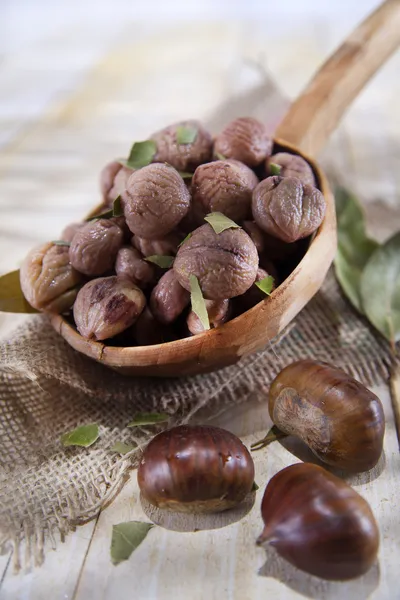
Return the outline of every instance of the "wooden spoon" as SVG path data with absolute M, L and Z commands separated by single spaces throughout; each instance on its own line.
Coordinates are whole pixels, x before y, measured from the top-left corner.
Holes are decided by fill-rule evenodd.
M 321 149 L 348 106 L 371 77 L 400 44 L 400 0 L 387 0 L 352 33 L 320 69 L 301 95 L 293 104 L 276 132 L 275 144 L 281 146 L 281 151 L 286 150 L 304 157 L 313 168 L 320 188 L 327 202 L 326 216 L 304 257 L 292 273 L 269 297 L 238 317 L 218 328 L 192 337 L 158 345 L 137 347 L 114 347 L 85 339 L 60 315 L 51 316 L 52 325 L 74 349 L 126 375 L 137 376 L 183 376 L 211 371 L 236 362 L 243 356 L 261 349 L 288 325 L 320 288 L 334 257 L 336 248 L 336 222 L 334 200 L 325 176 L 312 157 Z

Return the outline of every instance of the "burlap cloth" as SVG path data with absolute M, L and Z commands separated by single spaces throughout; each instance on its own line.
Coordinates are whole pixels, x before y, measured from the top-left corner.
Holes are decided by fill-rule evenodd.
M 51 327 L 45 316 L 35 316 L 14 332 L 11 340 L 0 344 L 0 445 L 1 449 L 0 524 L 3 543 L 7 541 L 14 546 L 14 561 L 17 569 L 21 559 L 18 549 L 22 538 L 26 540 L 24 558 L 39 565 L 43 560 L 44 537 L 50 537 L 54 543 L 61 532 L 61 538 L 76 524 L 95 517 L 103 505 L 111 500 L 120 489 L 136 461 L 139 450 L 122 457 L 109 450 L 116 441 L 137 442 L 139 449 L 154 433 L 154 428 L 128 429 L 126 425 L 137 411 L 166 411 L 170 416 L 169 426 L 186 421 L 206 404 L 214 415 L 230 405 L 246 402 L 256 390 L 265 388 L 280 369 L 293 360 L 306 357 L 316 358 L 341 366 L 365 383 L 371 385 L 387 378 L 391 361 L 389 346 L 359 317 L 342 297 L 331 272 L 322 289 L 283 334 L 263 351 L 244 359 L 238 364 L 211 374 L 176 380 L 158 380 L 126 378 L 73 351 Z M 61 434 L 79 425 L 96 421 L 100 426 L 100 439 L 90 448 L 65 448 L 59 443 Z

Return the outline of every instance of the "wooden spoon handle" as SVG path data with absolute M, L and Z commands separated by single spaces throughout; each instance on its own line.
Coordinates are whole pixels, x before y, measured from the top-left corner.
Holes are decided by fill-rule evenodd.
M 400 44 L 400 0 L 386 0 L 356 28 L 329 59 L 322 66 L 300 96 L 292 105 L 275 133 L 275 137 L 282 139 L 300 148 L 307 154 L 314 156 L 318 153 L 340 120 L 345 111 L 362 88 L 371 77 Z

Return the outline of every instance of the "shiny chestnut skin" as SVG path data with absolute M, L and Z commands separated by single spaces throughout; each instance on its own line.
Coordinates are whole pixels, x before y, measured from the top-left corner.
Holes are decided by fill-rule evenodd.
M 301 360 L 288 366 L 281 371 L 272 383 L 269 392 L 269 413 L 275 425 L 284 432 L 298 437 L 307 444 L 316 456 L 325 463 L 350 472 L 362 472 L 373 468 L 381 457 L 385 427 L 385 419 L 382 405 L 378 397 L 360 383 L 338 368 L 311 360 Z
M 285 468 L 277 473 L 268 483 L 262 501 L 261 512 L 265 527 L 257 541 L 257 545 L 268 544 L 274 547 L 281 556 L 298 568 L 321 578 L 331 580 L 346 580 L 362 576 L 375 562 L 379 546 L 379 530 L 369 504 L 354 490 L 342 480 L 317 465 L 305 463 L 298 463 Z
M 240 503 L 251 490 L 254 482 L 254 463 L 248 450 L 234 434 L 220 428 L 208 426 L 178 426 L 161 433 L 151 440 L 144 452 L 138 471 L 138 482 L 143 497 L 151 504 L 162 509 L 194 513 L 219 512 L 230 508 Z

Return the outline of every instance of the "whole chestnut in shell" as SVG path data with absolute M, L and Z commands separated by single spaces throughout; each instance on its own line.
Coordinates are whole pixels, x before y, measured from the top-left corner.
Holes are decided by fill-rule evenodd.
M 177 254 L 173 267 L 179 282 L 184 288 L 190 291 L 190 275 L 194 275 L 198 278 L 201 290 L 205 298 L 211 300 L 222 300 L 231 298 L 246 292 L 255 281 L 258 267 L 258 254 L 254 244 L 248 235 L 241 229 L 226 229 L 217 235 L 210 225 L 206 224 L 195 230 L 189 238 L 181 246 Z
M 277 473 L 268 483 L 262 500 L 261 511 L 265 527 L 257 541 L 257 545 L 268 544 L 274 547 L 281 556 L 298 568 L 318 577 L 330 580 L 346 580 L 361 576 L 372 566 L 376 559 L 379 543 L 379 531 L 371 509 L 366 501 L 346 483 L 317 465 L 302 463 L 298 463 L 285 468 Z
M 311 360 L 302 360 L 289 365 L 280 372 L 271 385 L 269 393 L 269 412 L 273 422 L 283 432 L 296 436 L 306 443 L 316 456 L 325 463 L 350 472 L 361 472 L 369 470 L 376 465 L 382 453 L 385 424 L 383 407 L 378 397 L 360 383 L 338 368 Z
M 220 428 L 208 426 L 178 426 L 160 433 L 151 440 L 144 452 L 138 470 L 138 482 L 142 495 L 148 502 L 157 507 L 182 512 L 196 513 L 219 512 L 240 504 L 252 489 L 254 478 L 254 463 L 248 450 L 234 434 Z

